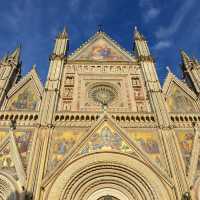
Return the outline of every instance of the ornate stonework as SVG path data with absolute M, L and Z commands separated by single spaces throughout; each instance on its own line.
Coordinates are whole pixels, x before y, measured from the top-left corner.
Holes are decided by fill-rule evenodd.
M 199 62 L 190 58 L 185 52 L 181 52 L 183 73 L 187 81 L 180 80 L 169 71 L 162 89 L 156 73 L 156 67 L 144 36 L 135 29 L 134 53 L 129 53 L 113 40 L 104 32 L 98 32 L 73 53 L 68 56 L 68 34 L 66 29 L 57 36 L 50 61 L 48 76 L 44 87 L 40 82 L 35 67 L 24 77 L 20 77 L 21 65 L 19 48 L 3 58 L 0 62 L 0 200 L 23 200 L 27 199 L 40 200 L 156 200 L 172 200 L 189 199 L 200 200 L 200 108 L 199 93 L 200 89 Z

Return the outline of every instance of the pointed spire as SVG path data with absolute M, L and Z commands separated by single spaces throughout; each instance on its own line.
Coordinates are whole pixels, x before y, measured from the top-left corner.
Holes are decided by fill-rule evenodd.
M 190 61 L 190 57 L 187 55 L 185 51 L 181 50 L 180 51 L 181 57 L 183 62 L 186 63 L 188 63 Z
M 145 40 L 144 36 L 139 32 L 137 26 L 135 26 L 134 29 L 134 39 L 137 40 Z
M 58 34 L 58 38 L 68 38 L 68 32 L 66 27 L 64 27 L 63 31 Z
M 17 63 L 19 63 L 20 59 L 21 51 L 21 45 L 15 49 L 9 56 L 9 58 L 11 58 Z

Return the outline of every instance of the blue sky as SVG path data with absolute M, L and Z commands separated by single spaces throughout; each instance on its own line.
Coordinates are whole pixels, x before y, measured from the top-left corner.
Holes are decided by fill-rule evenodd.
M 6 1 L 2 0 L 0 10 L 0 56 L 13 50 L 18 44 L 22 44 L 22 60 L 23 64 L 22 71 L 24 75 L 30 70 L 33 64 L 36 64 L 41 80 L 45 81 L 49 65 L 48 58 L 52 51 L 55 37 L 58 32 L 66 25 L 69 31 L 70 43 L 70 52 L 72 52 L 97 31 L 97 24 L 103 24 L 103 30 L 127 50 L 132 51 L 133 45 L 133 29 L 136 25 L 147 39 L 152 53 L 156 59 L 157 65 L 157 72 L 162 83 L 167 73 L 166 66 L 170 66 L 171 70 L 178 76 L 181 77 L 180 69 L 179 65 L 181 61 L 179 54 L 179 49 L 184 49 L 190 56 L 200 57 L 200 11 L 199 13 L 200 4 L 200 0 L 55 0 L 16 0 Z

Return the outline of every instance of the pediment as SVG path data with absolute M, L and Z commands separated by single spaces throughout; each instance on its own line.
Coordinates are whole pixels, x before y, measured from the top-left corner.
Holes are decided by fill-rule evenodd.
M 120 47 L 116 42 L 112 40 L 109 36 L 102 32 L 97 32 L 93 37 L 89 39 L 89 40 L 70 56 L 69 55 L 69 60 L 86 61 L 133 61 L 135 60 L 133 56 L 129 53 Z
M 163 86 L 163 92 L 165 96 L 166 101 L 169 112 L 178 112 L 182 113 L 186 112 L 189 113 L 198 112 L 198 109 L 196 103 L 196 99 L 197 99 L 196 95 L 185 83 L 176 78 L 170 71 Z
M 3 109 L 11 111 L 25 111 L 23 110 L 30 111 L 35 111 L 39 110 L 43 89 L 43 87 L 40 81 L 36 71 L 34 67 L 27 75 L 23 78 L 8 92 L 6 101 L 4 103 Z

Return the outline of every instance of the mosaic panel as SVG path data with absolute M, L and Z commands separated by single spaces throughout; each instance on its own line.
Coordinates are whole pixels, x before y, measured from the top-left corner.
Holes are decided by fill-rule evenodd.
M 6 172 L 11 175 L 12 175 L 17 181 L 18 179 L 14 163 L 11 156 L 10 150 L 10 146 L 9 145 L 11 144 L 7 144 L 4 149 L 0 152 L 0 170 Z
M 7 132 L 0 131 L 0 146 L 1 144 L 6 137 L 7 136 Z
M 184 160 L 185 161 L 186 169 L 187 170 L 189 166 L 190 162 L 190 160 L 192 152 L 194 139 L 194 135 L 193 131 L 178 131 L 180 132 L 176 132 L 177 137 L 180 147 L 181 152 Z
M 134 132 L 134 131 L 129 133 L 129 137 L 145 152 L 148 154 L 149 158 L 159 165 L 160 166 L 162 166 L 161 157 L 161 152 L 159 146 L 159 141 L 158 134 L 155 132 Z
M 168 108 L 170 112 L 196 112 L 196 110 L 192 99 L 190 99 L 190 97 L 178 87 L 176 86 L 175 85 L 172 89 L 170 96 L 167 97 L 167 102 Z
M 122 61 L 127 60 L 126 58 L 113 47 L 109 44 L 108 43 L 105 39 L 99 39 L 96 41 L 91 45 L 83 52 L 79 55 L 77 59 L 80 60 L 96 60 L 117 61 Z
M 89 140 L 83 148 L 81 149 L 80 154 L 82 155 L 90 153 L 97 151 L 112 151 L 112 150 L 128 153 L 132 152 L 132 151 L 128 145 L 121 137 L 119 133 L 106 123 L 104 125 L 92 134 Z
M 21 90 L 11 98 L 9 103 L 8 104 L 7 110 L 13 111 L 16 110 L 36 110 L 38 102 L 38 98 L 31 87 L 29 87 L 22 90 Z
M 58 164 L 59 163 L 64 160 L 65 156 L 67 155 L 74 145 L 78 140 L 83 133 L 83 130 L 79 130 L 79 129 L 77 130 L 60 130 L 62 131 L 57 130 L 53 133 L 52 138 L 52 142 L 51 142 L 49 159 L 48 164 L 48 171 L 49 171 L 56 167 Z
M 28 164 L 29 156 L 30 154 L 32 141 L 33 137 L 33 133 L 30 131 L 24 131 L 20 132 L 15 132 L 15 138 L 16 142 L 21 158 L 24 168 L 26 169 Z

